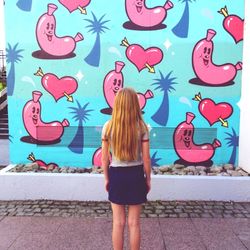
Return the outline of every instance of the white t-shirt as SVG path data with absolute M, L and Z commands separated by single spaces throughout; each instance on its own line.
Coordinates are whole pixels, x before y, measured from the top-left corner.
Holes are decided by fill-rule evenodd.
M 123 167 L 134 166 L 141 165 L 143 164 L 142 157 L 141 143 L 144 142 L 149 141 L 149 136 L 148 132 L 144 132 L 146 133 L 143 133 L 139 142 L 138 143 L 139 147 L 138 148 L 138 159 L 134 161 L 121 161 L 118 159 L 113 155 L 112 154 L 112 159 L 110 165 L 110 166 L 115 167 Z M 102 131 L 102 140 L 107 140 L 106 133 L 107 128 L 107 124 L 110 122 L 108 120 L 104 125 Z

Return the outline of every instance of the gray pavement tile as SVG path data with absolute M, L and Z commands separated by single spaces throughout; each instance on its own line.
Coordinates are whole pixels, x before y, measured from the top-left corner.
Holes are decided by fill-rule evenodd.
M 41 232 L 42 233 L 53 233 L 57 231 L 62 222 L 61 218 L 57 217 L 35 217 L 31 216 L 33 217 L 25 217 L 25 221 L 28 225 L 28 226 L 24 228 L 23 232 L 29 233 L 30 232 L 37 233 Z
M 19 236 L 12 245 L 7 249 L 10 250 L 39 250 L 44 250 L 48 249 L 48 245 L 51 240 L 53 236 L 51 233 L 21 233 Z
M 85 234 L 77 232 L 70 232 L 66 234 L 66 235 L 62 233 L 63 234 L 57 234 L 53 235 L 53 239 L 49 244 L 47 249 L 50 250 L 60 249 L 61 250 L 92 250 L 97 249 L 108 250 L 112 250 L 112 248 L 111 235 L 109 238 L 105 238 L 100 235 L 100 233 L 92 234 L 85 233 L 87 234 Z
M 158 219 L 144 218 L 142 218 L 141 221 L 141 249 L 146 250 L 153 250 L 151 249 L 157 250 L 161 250 L 165 249 L 164 246 L 164 241 L 161 232 L 160 224 Z
M 106 231 L 107 230 L 112 228 L 112 219 L 110 218 L 92 218 L 88 217 L 88 218 L 71 217 L 69 218 L 60 218 L 61 220 L 61 225 L 57 231 L 58 234 L 66 232 L 73 232 L 78 231 L 76 232 L 81 232 L 85 233 L 86 231 L 89 233 L 96 228 L 97 228 L 99 232 L 103 227 Z
M 0 249 L 2 250 L 2 249 L 4 250 L 9 248 L 14 242 L 18 237 L 20 234 L 21 233 L 17 233 L 14 231 L 12 232 L 0 232 Z
M 100 218 L 96 219 L 76 218 L 64 218 L 62 224 L 58 230 L 53 236 L 53 240 L 50 243 L 48 249 L 58 249 L 62 250 L 67 249 L 78 249 L 91 250 L 95 249 L 112 250 L 112 238 L 111 234 L 112 230 L 112 224 L 110 219 L 104 219 Z
M 245 250 L 247 249 L 235 234 L 232 229 L 229 219 L 218 218 L 202 219 L 196 218 L 192 218 L 192 220 L 197 231 L 200 235 L 200 237 L 203 242 L 206 246 L 208 250 L 212 249 L 217 250 L 217 249 L 222 250 Z
M 112 225 L 109 219 L 91 219 L 93 220 L 78 218 L 78 224 L 76 218 L 68 218 L 63 220 L 63 222 L 61 226 L 58 230 L 53 236 L 53 240 L 50 243 L 48 249 L 57 249 L 64 250 L 68 249 L 72 250 L 78 249 L 91 250 L 95 249 L 112 250 L 112 237 L 111 239 Z M 68 224 L 68 230 L 66 229 Z
M 29 220 L 27 220 L 27 217 L 5 217 L 4 219 L 0 221 L 0 235 L 3 233 L 10 234 L 13 232 L 15 232 L 17 234 L 18 234 L 25 230 L 29 225 Z
M 232 229 L 241 242 L 245 245 L 247 249 L 250 249 L 250 219 L 244 218 L 233 218 L 235 219 L 230 219 L 228 220 L 230 223 L 232 227 Z
M 160 225 L 164 240 L 165 241 L 166 249 L 173 250 L 205 250 L 206 248 L 205 246 L 200 239 L 200 236 L 196 230 L 191 219 L 189 218 L 174 218 L 164 219 L 166 218 L 158 220 L 160 221 Z

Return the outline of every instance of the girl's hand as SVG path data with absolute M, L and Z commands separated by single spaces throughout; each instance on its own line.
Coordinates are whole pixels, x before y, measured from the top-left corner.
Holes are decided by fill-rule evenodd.
M 151 189 L 151 179 L 148 179 L 146 178 L 147 192 L 148 194 Z
M 105 180 L 105 188 L 108 193 L 109 190 L 109 180 Z

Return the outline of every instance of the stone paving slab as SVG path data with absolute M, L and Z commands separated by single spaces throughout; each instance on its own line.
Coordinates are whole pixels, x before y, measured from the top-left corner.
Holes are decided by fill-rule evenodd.
M 245 218 L 237 218 L 233 219 L 229 219 L 228 221 L 231 225 L 232 230 L 233 230 L 236 235 L 247 248 L 248 249 L 250 249 L 250 220 Z
M 200 234 L 200 238 L 202 242 L 206 245 L 207 249 L 233 250 L 243 250 L 247 249 L 246 247 L 241 241 L 235 234 L 232 229 L 231 226 L 230 222 L 228 220 L 219 218 L 207 219 L 206 218 L 202 219 L 192 218 L 192 220 L 197 232 Z
M 164 240 L 166 243 L 167 249 L 190 250 L 206 250 L 206 247 L 200 239 L 200 236 L 196 230 L 190 218 L 185 218 L 181 219 L 177 218 L 163 218 L 159 220 Z
M 42 217 L 38 218 L 30 216 L 23 217 L 5 217 L 0 223 L 0 228 L 7 230 L 0 230 L 0 249 L 17 250 L 58 250 L 56 249 L 65 250 L 112 250 L 112 220 L 109 218 L 79 218 L 71 217 L 67 218 L 59 217 Z M 246 243 L 249 239 L 250 229 L 250 219 L 243 218 L 232 218 L 228 219 L 222 218 L 141 218 L 141 236 L 142 234 L 141 247 L 142 250 L 203 250 L 231 250 L 250 249 Z M 125 235 L 125 250 L 129 249 L 127 226 L 126 224 Z

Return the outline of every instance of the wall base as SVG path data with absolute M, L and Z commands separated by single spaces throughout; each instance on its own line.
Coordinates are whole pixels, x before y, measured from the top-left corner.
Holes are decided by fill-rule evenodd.
M 6 172 L 15 166 L 10 165 L 0 171 L 0 200 L 35 200 L 39 199 L 58 200 L 103 201 L 107 201 L 108 196 L 104 189 L 104 178 L 102 174 L 81 174 L 33 173 L 18 173 Z M 152 175 L 152 190 L 148 196 L 148 200 L 201 200 L 228 201 L 233 201 L 250 202 L 250 177 L 235 177 L 213 176 L 172 176 Z

